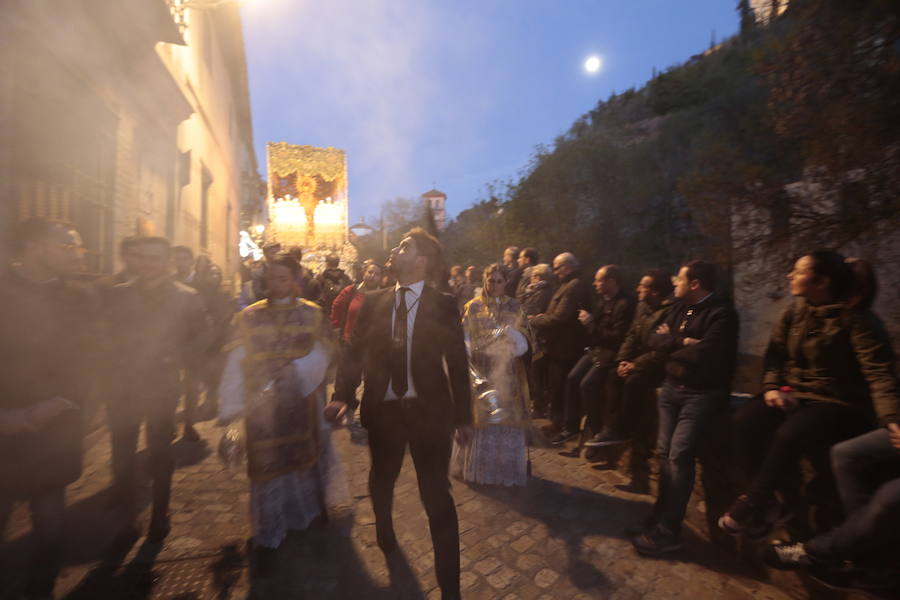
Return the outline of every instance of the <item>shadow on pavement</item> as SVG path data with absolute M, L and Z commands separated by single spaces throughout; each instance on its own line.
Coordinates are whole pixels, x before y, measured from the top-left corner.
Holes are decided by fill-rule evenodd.
M 122 567 L 122 562 L 130 549 L 125 547 L 124 543 L 116 550 L 110 549 L 110 554 L 106 556 L 99 566 L 90 571 L 86 577 L 66 596 L 66 600 L 142 600 L 152 595 L 157 578 L 154 569 L 155 560 L 162 549 L 162 544 L 145 542 L 130 562 Z M 132 539 L 131 545 L 137 540 Z
M 409 565 L 400 552 L 394 553 L 387 565 L 391 580 L 391 588 L 380 587 L 367 573 L 366 564 L 353 545 L 351 534 L 354 518 L 352 514 L 346 514 L 319 525 L 314 525 L 305 531 L 291 533 L 279 549 L 278 566 L 276 572 L 269 581 L 260 580 L 251 569 L 251 587 L 262 600 L 302 600 L 316 598 L 349 598 L 360 599 L 401 598 L 415 600 L 425 598 Z
M 597 559 L 586 552 L 584 541 L 589 536 L 624 539 L 624 527 L 639 522 L 648 514 L 649 506 L 645 503 L 569 486 L 533 476 L 524 492 L 515 492 L 490 486 L 472 486 L 478 493 L 503 503 L 525 517 L 543 522 L 548 527 L 548 537 L 559 539 L 565 544 L 567 564 L 562 566 L 567 569 L 574 585 L 583 590 L 610 590 L 610 582 L 601 570 L 602 566 Z M 691 562 L 723 574 L 755 577 L 759 575 L 746 565 L 727 558 L 710 543 L 696 537 L 690 530 L 685 529 L 685 550 L 657 560 L 676 562 Z

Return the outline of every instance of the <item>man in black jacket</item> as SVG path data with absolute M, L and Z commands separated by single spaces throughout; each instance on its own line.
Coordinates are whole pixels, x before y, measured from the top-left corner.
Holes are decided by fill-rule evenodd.
M 181 371 L 206 352 L 211 339 L 208 317 L 197 290 L 172 280 L 169 274 L 170 245 L 166 238 L 146 237 L 139 240 L 138 276 L 134 281 L 112 287 L 106 314 L 112 344 L 107 362 L 112 374 L 108 411 L 111 433 L 114 499 L 124 508 L 127 520 L 123 533 L 137 536 L 138 486 L 136 478 L 136 444 L 141 424 L 145 422 L 153 502 L 148 540 L 160 543 L 167 535 L 170 528 L 168 512 L 174 463 L 174 455 L 171 444 L 176 406 L 182 391 Z
M 95 366 L 90 348 L 97 340 L 95 328 L 97 304 L 93 290 L 72 280 L 70 276 L 81 270 L 84 251 L 79 234 L 72 225 L 63 222 L 34 218 L 20 225 L 21 262 L 8 269 L 0 279 L 0 411 L 0 536 L 15 501 L 27 501 L 30 505 L 35 551 L 25 590 L 25 598 L 50 598 L 62 563 L 65 487 L 80 477 L 82 465 L 82 409 L 90 388 L 90 374 Z
M 716 294 L 717 274 L 715 264 L 697 260 L 684 264 L 675 280 L 675 296 L 679 301 L 649 340 L 650 347 L 666 355 L 665 378 L 658 402 L 659 423 L 657 441 L 657 452 L 660 463 L 659 491 L 651 517 L 640 526 L 627 530 L 637 551 L 646 556 L 656 556 L 680 549 L 680 529 L 693 487 L 695 474 L 695 459 L 698 442 L 712 416 L 727 406 L 736 360 L 738 329 L 738 316 L 729 300 Z
M 608 374 L 615 366 L 614 359 L 632 321 L 635 305 L 634 299 L 623 289 L 623 272 L 617 265 L 605 265 L 596 272 L 593 285 L 598 297 L 592 313 L 581 309 L 578 318 L 588 334 L 588 346 L 584 354 L 568 374 L 566 381 L 566 394 L 564 430 L 550 442 L 557 446 L 579 434 L 582 415 L 586 413 L 589 427 L 594 434 L 600 433 L 603 412 L 608 398 L 603 389 Z
M 416 469 L 421 497 L 428 517 L 434 550 L 436 574 L 444 599 L 460 598 L 458 522 L 448 476 L 454 428 L 459 442 L 466 443 L 471 439 L 471 403 L 467 356 L 455 298 L 426 285 L 426 278 L 435 282 L 440 275 L 440 243 L 422 229 L 416 228 L 409 232 L 392 252 L 387 265 L 398 281 L 395 286 L 369 293 L 361 308 L 349 345 L 343 354 L 336 378 L 335 400 L 325 411 L 338 413 L 350 404 L 362 375 L 365 383 L 360 412 L 362 425 L 368 430 L 371 459 L 369 486 L 376 522 L 377 543 L 386 555 L 398 549 L 392 519 L 393 490 L 408 445 Z
M 636 315 L 615 359 L 616 368 L 607 377 L 607 401 L 608 411 L 603 430 L 584 444 L 588 447 L 601 447 L 631 441 L 630 467 L 631 483 L 615 487 L 634 493 L 649 494 L 649 464 L 656 435 L 656 389 L 663 379 L 666 355 L 651 348 L 648 343 L 673 306 L 671 296 L 673 288 L 670 275 L 662 269 L 652 269 L 644 274 L 637 287 L 638 303 Z

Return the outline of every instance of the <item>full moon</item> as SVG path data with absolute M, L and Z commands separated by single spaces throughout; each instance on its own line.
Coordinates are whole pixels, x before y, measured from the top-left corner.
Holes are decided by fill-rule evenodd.
M 585 60 L 584 64 L 584 68 L 587 73 L 592 74 L 599 72 L 602 66 L 602 62 L 599 56 L 593 55 Z

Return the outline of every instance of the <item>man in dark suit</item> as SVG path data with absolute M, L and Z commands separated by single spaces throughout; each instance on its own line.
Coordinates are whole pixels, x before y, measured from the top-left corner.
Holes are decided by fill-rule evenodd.
M 339 366 L 334 400 L 325 411 L 339 413 L 349 404 L 362 375 L 365 384 L 360 412 L 362 425 L 368 430 L 371 461 L 369 484 L 375 518 L 378 545 L 387 556 L 398 549 L 392 521 L 393 490 L 408 445 L 417 473 L 420 493 L 429 521 L 434 549 L 436 574 L 444 599 L 459 598 L 459 538 L 457 517 L 448 475 L 454 429 L 459 443 L 468 443 L 471 438 L 471 401 L 466 351 L 455 298 L 426 285 L 426 280 L 437 281 L 441 249 L 437 240 L 420 228 L 413 228 L 392 251 L 387 265 L 398 282 L 395 286 L 367 294 L 348 347 Z

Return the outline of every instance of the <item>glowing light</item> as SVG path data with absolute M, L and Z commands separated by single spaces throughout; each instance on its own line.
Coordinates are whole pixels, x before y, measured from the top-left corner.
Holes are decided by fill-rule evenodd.
M 307 222 L 306 214 L 303 207 L 298 199 L 288 196 L 284 198 L 276 200 L 273 204 L 273 221 L 281 227 L 292 229 L 305 229 Z
M 602 66 L 602 61 L 600 57 L 596 55 L 592 55 L 587 58 L 584 63 L 584 69 L 587 73 L 592 74 L 596 74 L 601 70 Z
M 254 227 L 256 233 L 261 235 L 265 230 L 265 225 L 259 224 Z
M 343 223 L 343 213 L 342 209 L 339 205 L 328 203 L 319 203 L 316 207 L 314 215 L 314 221 L 317 227 L 322 226 L 341 226 Z

